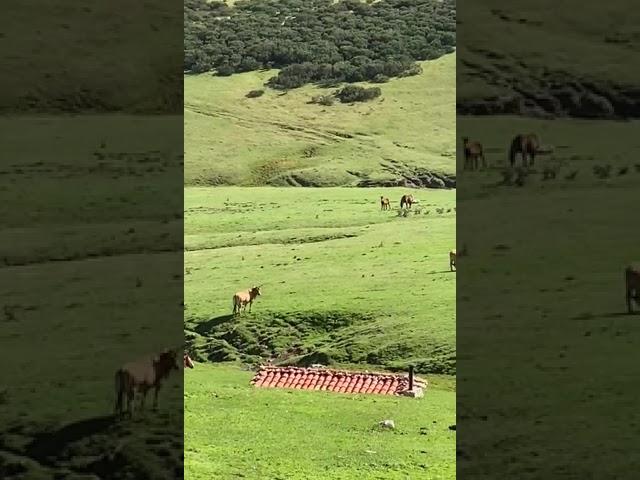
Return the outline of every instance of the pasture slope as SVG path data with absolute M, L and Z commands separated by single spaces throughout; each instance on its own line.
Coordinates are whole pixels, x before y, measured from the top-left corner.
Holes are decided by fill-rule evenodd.
M 458 228 L 458 242 L 468 244 L 469 256 L 459 261 L 459 302 L 470 305 L 458 309 L 458 349 L 462 354 L 458 411 L 464 433 L 457 465 L 459 473 L 472 477 L 491 470 L 509 471 L 514 477 L 525 480 L 557 476 L 559 472 L 573 472 L 571 478 L 614 478 L 636 468 L 635 462 L 619 446 L 635 439 L 630 427 L 640 421 L 633 405 L 625 402 L 636 388 L 637 364 L 628 360 L 635 357 L 640 344 L 639 317 L 626 315 L 623 269 L 627 263 L 638 259 L 637 239 L 628 215 L 640 189 L 640 162 L 634 152 L 639 152 L 638 122 L 562 119 L 552 121 L 518 117 L 458 117 L 459 133 L 483 141 L 491 167 L 485 172 L 462 172 L 458 178 L 458 214 L 462 227 Z M 539 157 L 522 187 L 501 185 L 510 140 L 515 133 L 536 131 L 544 144 L 555 147 L 552 153 Z M 609 178 L 595 176 L 594 167 L 611 165 Z M 542 180 L 544 169 L 556 170 L 556 179 Z M 486 381 L 489 374 L 501 381 Z M 489 344 L 493 354 L 485 354 Z
M 0 361 L 4 366 L 0 382 L 0 478 L 11 480 L 28 478 L 34 480 L 96 478 L 173 478 L 181 471 L 182 381 L 175 375 L 160 396 L 160 413 L 140 421 L 117 424 L 111 416 L 114 403 L 114 371 L 124 363 L 177 342 L 183 332 L 175 319 L 181 317 L 180 295 L 182 288 L 181 196 L 168 197 L 156 188 L 159 182 L 171 183 L 182 170 L 182 152 L 172 150 L 181 117 L 148 118 L 116 115 L 82 115 L 70 117 L 6 117 L 0 120 L 0 140 L 6 153 L 0 206 L 3 228 L 0 244 L 3 260 L 0 277 L 4 289 L 0 295 Z M 158 291 L 175 293 L 158 299 Z M 138 134 L 134 140 L 128 133 L 134 129 Z M 51 151 L 65 153 L 54 156 Z
M 484 143 L 492 167 L 486 172 L 462 172 L 458 178 L 459 242 L 468 244 L 469 256 L 460 261 L 458 327 L 457 346 L 460 352 L 458 414 L 464 435 L 460 438 L 457 470 L 463 477 L 481 477 L 488 471 L 501 471 L 523 480 L 558 477 L 614 479 L 638 469 L 637 460 L 620 446 L 637 444 L 638 409 L 631 393 L 637 391 L 638 366 L 634 360 L 640 345 L 639 317 L 626 315 L 623 272 L 626 263 L 638 260 L 637 221 L 633 214 L 640 185 L 638 121 L 611 121 L 621 117 L 638 117 L 638 79 L 629 63 L 637 49 L 639 11 L 618 0 L 603 3 L 565 2 L 486 1 L 470 3 L 458 11 L 458 113 L 458 136 L 468 136 Z M 537 132 L 543 144 L 553 147 L 552 153 L 540 157 L 522 187 L 501 185 L 510 140 L 516 133 Z M 595 175 L 594 167 L 610 166 L 610 175 Z M 556 179 L 543 180 L 544 169 L 556 170 Z M 524 117 L 501 116 L 514 113 Z
M 457 93 L 459 114 L 518 114 L 541 117 L 568 116 L 586 118 L 606 118 L 636 116 L 640 99 L 635 71 L 630 67 L 638 40 L 637 26 L 640 19 L 640 12 L 621 0 L 612 0 L 605 3 L 593 2 L 589 4 L 576 0 L 563 1 L 561 9 L 553 0 L 538 1 L 516 0 L 507 4 L 498 0 L 469 3 L 457 12 L 458 38 Z
M 329 94 L 337 89 L 306 86 L 283 93 L 263 87 L 264 82 L 273 75 L 273 71 L 248 72 L 227 77 L 213 77 L 209 74 L 185 76 L 185 181 L 187 185 L 302 186 L 350 186 L 364 183 L 392 185 L 399 180 L 403 186 L 406 178 L 418 186 L 427 184 L 432 175 L 449 182 L 455 181 L 455 53 L 428 62 L 421 62 L 424 72 L 417 76 L 395 79 L 380 85 L 382 96 L 370 102 L 324 106 L 309 103 L 312 96 Z M 244 98 L 248 91 L 265 88 L 265 94 L 258 98 Z
M 244 478 L 322 479 L 355 478 L 452 478 L 455 474 L 455 435 L 447 428 L 455 422 L 455 316 L 455 273 L 449 272 L 448 253 L 455 239 L 455 190 L 425 190 L 413 192 L 422 201 L 408 217 L 398 216 L 398 201 L 406 189 L 188 187 L 185 192 L 185 326 L 189 349 L 199 361 L 233 362 L 232 366 L 199 365 L 185 377 L 185 465 L 187 478 L 236 478 L 240 471 Z M 239 370 L 238 363 L 255 365 L 268 359 L 284 364 L 322 363 L 374 370 L 405 370 L 410 362 L 433 383 L 423 400 L 285 391 L 259 391 L 248 385 L 252 374 Z M 252 312 L 236 319 L 230 315 L 233 292 L 263 283 L 263 296 L 257 299 Z M 377 431 L 374 424 L 386 417 L 394 418 L 400 427 L 394 433 Z M 388 194 L 396 208 L 380 212 L 379 194 Z

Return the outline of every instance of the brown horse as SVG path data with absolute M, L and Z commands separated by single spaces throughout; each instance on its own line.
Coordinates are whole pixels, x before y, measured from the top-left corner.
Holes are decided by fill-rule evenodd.
M 412 204 L 415 203 L 415 199 L 414 199 L 413 195 L 409 194 L 410 195 L 403 195 L 400 202 L 400 208 L 404 208 L 405 204 L 408 208 L 411 208 Z
M 483 168 L 486 168 L 486 162 L 483 151 L 483 147 L 481 143 L 477 141 L 469 141 L 469 137 L 463 137 L 464 159 L 464 168 L 465 170 L 469 169 L 474 170 L 478 168 L 478 160 L 481 159 Z
M 184 368 L 189 368 L 193 369 L 194 368 L 194 364 L 192 360 L 189 355 L 185 352 L 184 355 L 183 359 L 184 361 Z
M 390 201 L 389 199 L 382 196 L 380 198 L 381 206 L 381 210 L 389 210 L 390 208 Z
M 526 167 L 527 165 L 527 155 L 530 159 L 529 166 L 533 166 L 536 155 L 540 147 L 538 137 L 534 134 L 518 134 L 513 138 L 509 151 L 509 157 L 510 165 L 513 167 L 515 163 L 516 154 L 520 153 L 522 158 L 522 165 Z
M 126 413 L 132 418 L 134 408 L 134 404 L 137 394 L 141 394 L 140 403 L 140 410 L 144 410 L 144 403 L 149 390 L 154 388 L 154 398 L 153 409 L 157 410 L 158 400 L 158 394 L 164 379 L 174 370 L 179 370 L 178 355 L 176 351 L 167 349 L 158 355 L 147 356 L 137 361 L 128 363 L 118 369 L 115 375 L 115 390 L 116 394 L 115 415 L 121 418 L 125 412 L 125 399 L 126 401 Z
M 233 297 L 233 315 L 239 314 L 245 311 L 248 304 L 250 313 L 251 311 L 252 303 L 256 298 L 262 294 L 261 290 L 261 286 L 255 286 L 250 289 L 243 291 L 237 292 Z
M 625 270 L 626 298 L 628 313 L 633 313 L 632 300 L 635 300 L 637 303 L 640 302 L 640 266 L 636 265 L 635 266 L 629 265 Z

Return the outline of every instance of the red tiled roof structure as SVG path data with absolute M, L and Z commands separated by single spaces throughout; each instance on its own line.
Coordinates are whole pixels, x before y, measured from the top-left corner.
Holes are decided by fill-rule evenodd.
M 278 367 L 268 365 L 261 367 L 251 382 L 254 386 L 264 388 L 280 388 L 331 391 L 341 393 L 364 394 L 400 395 L 409 389 L 409 378 L 405 375 L 376 373 L 368 373 L 320 368 Z M 414 385 L 424 387 L 426 382 L 414 377 Z

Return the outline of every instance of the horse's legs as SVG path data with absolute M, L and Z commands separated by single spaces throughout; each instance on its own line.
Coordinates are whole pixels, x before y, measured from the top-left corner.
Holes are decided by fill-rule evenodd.
M 154 396 L 153 409 L 155 412 L 158 408 L 158 396 L 160 388 L 160 384 L 158 384 L 155 388 L 154 392 Z
M 141 395 L 140 400 L 140 411 L 143 411 L 146 398 L 148 392 L 148 388 L 144 388 Z
M 135 398 L 135 391 L 133 387 L 127 392 L 127 412 L 130 419 L 133 415 L 134 404 Z
M 116 393 L 116 400 L 114 410 L 114 415 L 118 417 L 120 417 L 122 412 L 122 407 L 124 392 L 120 391 L 122 390 L 117 390 Z
M 536 155 L 535 150 L 532 150 L 530 153 L 530 166 L 534 166 L 535 156 Z
M 627 292 L 626 297 L 628 312 L 629 314 L 633 313 L 632 302 L 632 290 L 628 288 L 627 287 Z M 634 298 L 635 296 L 635 291 L 634 293 Z

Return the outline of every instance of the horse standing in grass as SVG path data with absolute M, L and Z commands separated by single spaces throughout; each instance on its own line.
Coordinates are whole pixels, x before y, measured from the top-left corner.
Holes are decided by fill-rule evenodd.
M 241 310 L 246 311 L 247 304 L 249 306 L 249 312 L 251 312 L 251 307 L 253 302 L 257 297 L 261 295 L 261 286 L 255 286 L 250 289 L 245 291 L 237 292 L 233 297 L 233 315 L 240 314 Z
M 390 208 L 390 202 L 389 198 L 386 198 L 382 196 L 380 197 L 381 209 L 382 210 L 389 210 Z
M 527 156 L 531 159 L 529 165 L 533 166 L 536 155 L 540 147 L 539 138 L 534 134 L 518 134 L 513 138 L 509 151 L 509 159 L 511 167 L 514 167 L 516 155 L 519 153 L 522 158 L 522 164 L 525 168 L 527 165 Z
M 411 208 L 412 204 L 415 203 L 415 199 L 414 199 L 413 195 L 409 194 L 410 195 L 403 195 L 400 202 L 400 208 L 404 208 L 406 204 L 407 208 Z
M 154 388 L 154 398 L 153 409 L 157 410 L 158 400 L 158 394 L 163 381 L 168 377 L 173 370 L 179 370 L 178 355 L 176 351 L 167 349 L 158 355 L 149 356 L 134 362 L 127 363 L 115 373 L 115 390 L 116 394 L 115 413 L 117 417 L 122 417 L 126 411 L 129 417 L 133 417 L 134 403 L 137 395 L 141 393 L 140 404 L 140 410 L 143 410 L 147 393 L 150 389 Z
M 468 137 L 463 137 L 464 161 L 464 169 L 467 170 L 467 169 L 476 170 L 478 167 L 479 159 L 481 159 L 483 168 L 486 168 L 486 162 L 483 151 L 483 147 L 481 143 L 477 141 L 470 141 Z

